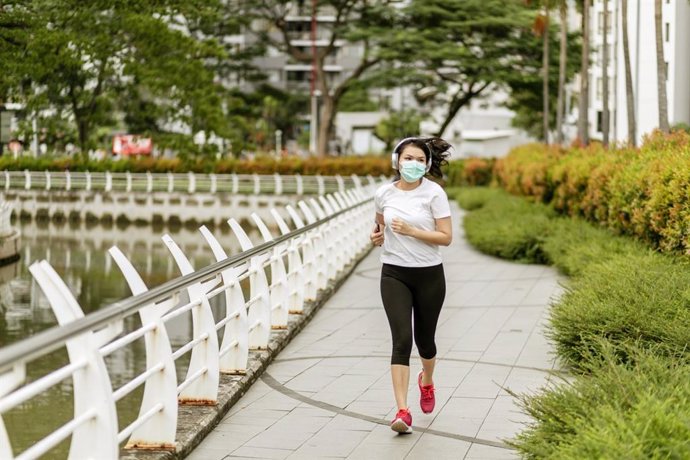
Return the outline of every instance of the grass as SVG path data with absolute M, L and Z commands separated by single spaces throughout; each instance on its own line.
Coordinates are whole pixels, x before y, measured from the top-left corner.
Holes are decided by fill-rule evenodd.
M 690 261 L 680 256 L 663 255 L 628 237 L 619 236 L 582 220 L 558 216 L 549 208 L 491 189 L 460 189 L 452 192 L 460 204 L 471 208 L 464 223 L 469 241 L 485 253 L 517 261 L 552 264 L 571 277 L 564 295 L 551 306 L 547 335 L 554 344 L 558 356 L 576 372 L 573 380 L 543 390 L 535 395 L 519 396 L 524 408 L 535 420 L 512 443 L 525 458 L 553 458 L 564 459 L 601 458 L 605 459 L 690 458 Z

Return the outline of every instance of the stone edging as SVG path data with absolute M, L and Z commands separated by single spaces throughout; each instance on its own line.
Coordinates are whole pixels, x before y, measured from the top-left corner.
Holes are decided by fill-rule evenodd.
M 370 246 L 355 257 L 355 261 L 343 269 L 336 280 L 330 282 L 326 289 L 319 291 L 316 300 L 305 304 L 303 315 L 290 315 L 287 331 L 273 331 L 268 350 L 262 351 L 250 352 L 247 373 L 241 376 L 221 374 L 218 398 L 218 404 L 214 406 L 178 406 L 178 424 L 176 436 L 176 452 L 121 449 L 120 460 L 175 460 L 184 458 L 216 427 L 231 408 L 261 375 L 278 354 L 310 321 L 315 314 L 337 290 L 352 273 L 361 260 L 369 253 L 372 247 Z

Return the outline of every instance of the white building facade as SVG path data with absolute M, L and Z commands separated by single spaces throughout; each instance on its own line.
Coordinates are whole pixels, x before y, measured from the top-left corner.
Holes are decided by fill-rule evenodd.
M 633 89 L 635 104 L 636 134 L 638 146 L 644 136 L 659 126 L 658 109 L 657 71 L 654 13 L 654 0 L 628 0 L 628 36 Z M 671 126 L 678 123 L 690 124 L 690 3 L 686 0 L 662 0 L 662 26 L 664 55 L 667 71 L 667 91 L 669 122 Z M 608 0 L 609 16 L 608 39 L 610 56 L 608 73 L 609 79 L 610 143 L 627 141 L 628 135 L 626 98 L 625 65 L 623 57 L 621 0 Z M 590 95 L 589 130 L 591 139 L 602 139 L 603 85 L 602 71 L 603 41 L 603 0 L 593 0 L 590 21 L 592 56 L 590 70 Z

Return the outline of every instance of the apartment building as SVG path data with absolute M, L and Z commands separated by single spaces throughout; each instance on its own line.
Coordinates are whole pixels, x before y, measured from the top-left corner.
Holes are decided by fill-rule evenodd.
M 659 126 L 658 113 L 657 71 L 654 13 L 654 0 L 628 0 L 628 35 L 637 127 L 637 141 Z M 671 126 L 677 123 L 690 123 L 690 3 L 686 0 L 662 0 L 662 26 L 664 54 L 667 72 L 667 87 L 669 122 Z M 628 136 L 624 62 L 623 58 L 621 0 L 608 0 L 609 26 L 607 32 L 609 47 L 609 76 L 610 142 L 626 141 Z M 590 69 L 590 135 L 592 139 L 602 139 L 603 85 L 602 71 L 603 55 L 603 0 L 593 0 L 590 19 L 591 28 L 592 62 Z

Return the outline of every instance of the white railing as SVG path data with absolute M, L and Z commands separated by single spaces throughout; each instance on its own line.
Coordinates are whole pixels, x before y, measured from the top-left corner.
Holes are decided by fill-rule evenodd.
M 12 204 L 5 202 L 0 202 L 0 237 L 5 236 L 12 234 L 14 230 L 11 225 L 11 217 L 13 210 Z
M 272 330 L 287 329 L 289 314 L 302 314 L 305 301 L 310 301 L 369 245 L 368 233 L 374 212 L 371 198 L 376 184 L 372 184 L 299 202 L 297 209 L 287 205 L 284 213 L 272 208 L 271 213 L 282 235 L 276 238 L 261 217 L 252 216 L 265 242 L 255 245 L 234 218 L 227 221 L 244 251 L 230 257 L 209 229 L 201 227 L 200 232 L 218 262 L 195 271 L 188 258 L 169 235 L 161 237 L 183 275 L 149 290 L 130 261 L 116 246 L 109 250 L 134 295 L 86 316 L 67 286 L 47 261 L 34 262 L 29 271 L 48 299 L 58 321 L 58 326 L 0 350 L 0 459 L 33 459 L 48 453 L 65 439 L 70 439 L 70 458 L 116 459 L 121 445 L 132 448 L 174 449 L 179 404 L 214 405 L 218 399 L 220 373 L 243 374 L 247 368 L 250 350 L 267 349 Z M 70 379 L 73 384 L 74 413 L 72 419 L 15 456 L 2 415 Z M 105 358 L 115 352 L 125 349 L 141 338 L 145 340 L 146 370 L 115 389 Z M 69 363 L 50 373 L 27 383 L 27 368 L 33 361 L 60 349 L 67 349 Z M 117 402 L 142 385 L 143 395 L 137 418 L 126 427 L 119 427 Z M 167 325 L 172 319 L 191 315 L 193 331 L 191 340 L 175 349 L 169 339 Z M 177 360 L 184 355 L 190 355 L 185 378 L 178 382 Z M 212 299 L 225 305 L 222 317 L 215 317 L 209 303 Z M 140 322 L 140 326 L 127 331 L 125 325 Z M 286 223 L 285 212 L 291 218 L 293 230 Z M 248 294 L 243 291 L 240 283 L 249 284 Z
M 355 176 L 285 175 L 231 174 L 203 174 L 190 172 L 185 174 L 161 173 L 112 173 L 29 171 L 3 171 L 0 175 L 0 189 L 9 190 L 57 190 L 72 191 L 76 190 L 114 192 L 152 192 L 217 193 L 221 192 L 239 194 L 323 194 L 338 191 L 342 192 L 357 185 L 359 178 Z

